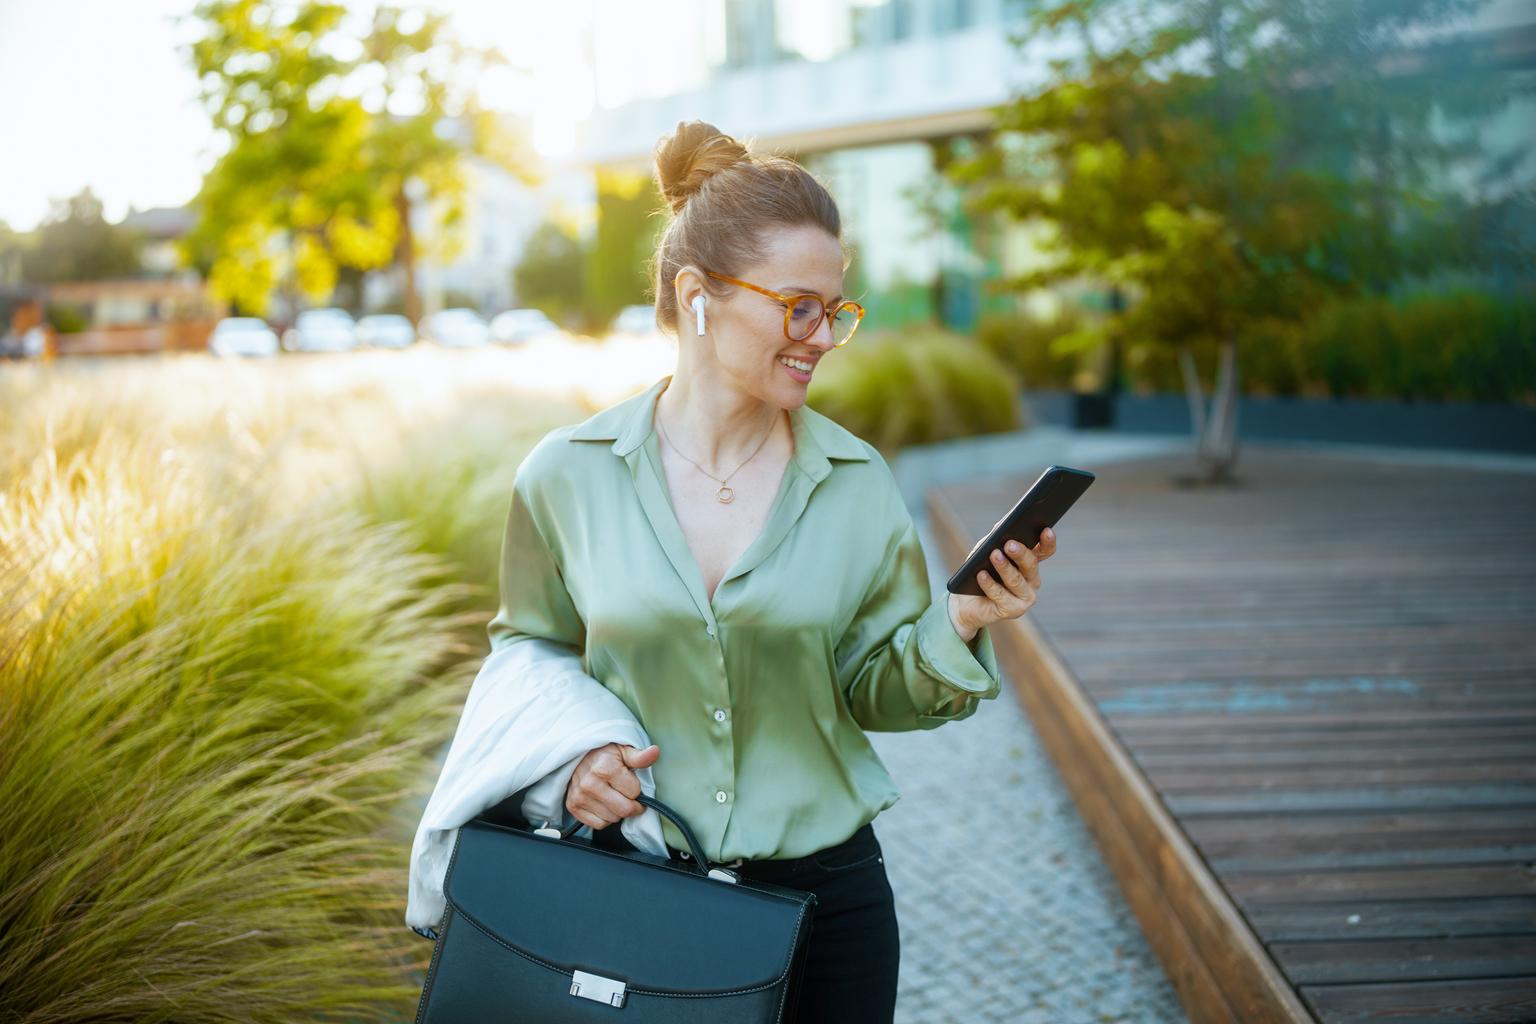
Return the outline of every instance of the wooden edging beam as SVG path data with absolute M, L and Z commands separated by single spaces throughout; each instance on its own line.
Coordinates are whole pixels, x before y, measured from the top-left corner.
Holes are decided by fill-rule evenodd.
M 1315 1024 L 1315 1020 L 1147 780 L 1047 637 L 1028 614 L 990 628 L 997 656 L 1106 860 L 1188 1014 L 1195 1024 L 1238 1021 L 1242 1024 Z M 945 565 L 957 565 L 973 545 L 956 512 L 935 490 L 926 496 L 933 528 Z

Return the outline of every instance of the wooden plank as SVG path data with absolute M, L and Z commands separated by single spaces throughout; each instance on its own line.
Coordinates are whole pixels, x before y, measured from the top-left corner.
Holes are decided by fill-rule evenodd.
M 1245 914 L 1255 928 L 1270 943 L 1302 940 L 1521 935 L 1536 933 L 1536 897 L 1482 897 L 1450 899 L 1363 900 L 1340 903 L 1268 903 L 1245 908 Z
M 1474 833 L 1484 831 L 1520 835 L 1536 827 L 1536 807 L 1523 809 L 1454 807 L 1435 811 L 1386 811 L 1362 812 L 1343 819 L 1336 815 L 1250 815 L 1193 819 L 1184 824 L 1185 831 L 1203 846 L 1232 842 L 1275 840 L 1281 838 L 1294 842 L 1361 835 L 1387 837 L 1428 833 Z
M 1381 939 L 1364 941 L 1272 942 L 1267 947 L 1293 981 L 1303 985 L 1386 982 L 1413 980 L 1495 978 L 1526 973 L 1536 967 L 1536 934 L 1490 937 Z
M 1426 713 L 1447 709 L 1481 713 L 1486 717 L 1519 710 L 1536 721 L 1536 694 L 1475 694 L 1457 693 L 1425 694 L 1389 701 L 1378 698 L 1350 699 L 1312 697 L 1285 693 L 1214 695 L 1205 698 L 1171 701 L 1152 693 L 1132 694 L 1094 699 L 1103 714 L 1116 721 L 1130 721 L 1137 717 L 1162 714 L 1201 715 L 1215 713 L 1227 716 L 1260 718 L 1282 713 L 1317 713 L 1340 717 L 1353 717 L 1398 708 L 1410 699 L 1414 708 Z
M 1283 834 L 1268 843 L 1260 841 L 1238 844 L 1196 844 L 1209 864 L 1223 877 L 1230 873 L 1323 870 L 1331 867 L 1357 869 L 1373 867 L 1483 863 L 1502 861 L 1536 861 L 1536 832 L 1516 833 L 1494 831 L 1466 833 L 1426 833 L 1386 836 L 1347 836 L 1334 839 L 1297 840 Z
M 1295 640 L 1290 647 L 1254 645 L 1228 647 L 1212 642 L 1202 646 L 1198 641 L 1189 645 L 1189 653 L 1181 658 L 1178 650 L 1148 651 L 1139 659 L 1134 650 L 1115 651 L 1099 650 L 1094 641 L 1062 637 L 1063 648 L 1081 652 L 1073 657 L 1074 672 L 1090 690 L 1101 680 L 1135 675 L 1173 681 L 1194 678 L 1239 678 L 1263 675 L 1325 675 L 1416 674 L 1431 667 L 1464 671 L 1481 664 L 1507 671 L 1531 671 L 1531 665 L 1524 655 L 1494 648 L 1485 650 L 1470 645 L 1462 650 L 1402 647 L 1391 649 L 1352 646 L 1330 650 L 1298 646 Z M 1290 635 L 1300 638 L 1306 631 L 1296 631 Z
M 1386 725 L 1423 726 L 1426 722 L 1487 725 L 1536 725 L 1536 709 L 1519 708 L 1506 711 L 1494 708 L 1464 710 L 1452 709 L 1422 710 L 1402 706 L 1344 714 L 1320 713 L 1229 715 L 1117 715 L 1113 720 L 1116 731 L 1131 734 L 1141 731 L 1165 732 L 1176 726 L 1189 731 L 1232 729 L 1259 731 L 1281 727 L 1305 726 L 1320 731 L 1349 732 L 1363 725 Z
M 1113 716 L 1123 711 L 1150 713 L 1160 710 L 1187 714 L 1214 711 L 1239 714 L 1317 710 L 1340 711 L 1369 709 L 1409 700 L 1417 707 L 1536 707 L 1536 688 L 1498 686 L 1479 689 L 1466 685 L 1426 688 L 1389 697 L 1374 695 L 1317 695 L 1268 686 L 1253 686 L 1237 690 L 1171 695 L 1158 684 L 1147 684 L 1138 690 L 1121 688 L 1107 693 L 1105 687 L 1089 687 L 1084 686 L 1105 715 Z
M 1366 900 L 1422 897 L 1431 894 L 1441 898 L 1536 895 L 1536 866 L 1521 862 L 1464 865 L 1299 872 L 1231 872 L 1222 877 L 1227 890 L 1244 906 L 1275 902 Z
M 1390 786 L 1493 782 L 1522 782 L 1536 780 L 1536 762 L 1528 759 L 1457 764 L 1429 763 L 1399 765 L 1323 764 L 1280 766 L 1274 764 L 1242 766 L 1179 768 L 1141 765 L 1159 789 L 1166 793 L 1222 792 L 1231 790 L 1363 786 Z
M 1519 976 L 1500 979 L 1481 979 L 1382 984 L 1322 986 L 1306 986 L 1300 991 L 1324 1024 L 1349 1024 L 1387 1020 L 1425 1024 L 1527 1024 L 1536 1019 L 1536 971 Z
M 1128 664 L 1125 659 L 1103 666 L 1094 663 L 1093 641 L 1062 637 L 1063 649 L 1085 652 L 1074 657 L 1074 674 L 1090 690 L 1104 682 L 1130 677 L 1174 682 L 1195 678 L 1293 678 L 1297 676 L 1408 674 L 1414 676 L 1433 671 L 1466 675 L 1484 667 L 1495 674 L 1530 673 L 1532 667 L 1521 659 L 1504 656 L 1501 661 L 1491 664 L 1474 653 L 1459 656 L 1453 664 L 1443 664 L 1430 652 L 1420 652 L 1411 659 L 1398 658 L 1394 653 L 1348 651 L 1339 655 L 1336 660 L 1312 657 L 1305 653 L 1273 652 L 1266 658 L 1245 658 L 1242 651 L 1218 651 L 1220 661 L 1211 661 L 1202 655 L 1185 664 L 1175 659 Z M 1085 658 L 1085 670 L 1079 674 L 1075 669 L 1077 657 Z M 1043 616 L 1038 621 L 1050 632 Z
M 1208 792 L 1163 795 L 1163 802 L 1180 818 L 1200 816 L 1289 811 L 1300 813 L 1330 811 L 1340 814 L 1393 809 L 1435 809 L 1465 806 L 1499 807 L 1536 805 L 1536 785 L 1521 783 L 1482 783 L 1478 784 L 1434 786 L 1408 786 L 1391 789 L 1372 788 L 1296 789 L 1258 792 L 1252 790 L 1234 793 Z
M 1214 749 L 1190 749 L 1132 751 L 1138 764 L 1148 773 L 1156 769 L 1192 771 L 1206 769 L 1220 771 L 1265 767 L 1288 768 L 1363 765 L 1392 766 L 1425 763 L 1445 764 L 1494 762 L 1506 760 L 1531 763 L 1533 742 L 1529 737 L 1510 741 L 1486 740 L 1476 744 L 1458 743 L 1393 743 L 1385 745 L 1358 746 L 1352 736 L 1350 746 L 1342 747 L 1335 743 L 1320 743 L 1312 747 L 1293 746 L 1256 750 L 1230 745 Z
M 1333 732 L 1322 732 L 1303 727 L 1267 729 L 1261 732 L 1248 731 L 1236 736 L 1223 733 L 1192 734 L 1180 728 L 1163 731 L 1134 729 L 1126 738 L 1132 750 L 1140 756 L 1143 752 L 1159 750 L 1189 751 L 1339 748 L 1338 735 Z M 1381 747 L 1452 742 L 1480 746 L 1486 741 L 1530 743 L 1536 750 L 1536 726 L 1525 724 L 1488 725 L 1457 723 L 1426 729 L 1398 723 L 1381 726 L 1362 727 L 1349 733 L 1350 748 Z
M 1194 678 L 1178 681 L 1201 686 L 1247 685 L 1268 684 L 1273 685 L 1314 684 L 1347 688 L 1404 687 L 1419 688 L 1439 685 L 1500 686 L 1536 686 L 1536 680 L 1530 668 L 1503 668 L 1488 666 L 1473 666 L 1449 668 L 1428 668 L 1411 676 L 1378 672 L 1360 675 L 1318 675 L 1283 671 L 1251 678 Z M 1130 674 L 1120 679 L 1101 682 L 1100 686 L 1122 685 L 1136 687 L 1152 681 L 1152 677 Z
M 1265 676 L 1252 679 L 1220 679 L 1188 678 L 1169 681 L 1127 676 L 1096 681 L 1089 692 L 1097 699 L 1131 693 L 1145 693 L 1150 687 L 1171 695 L 1187 694 L 1200 695 L 1241 691 L 1264 693 L 1272 691 L 1392 697 L 1452 691 L 1469 694 L 1488 693 L 1515 695 L 1536 693 L 1536 680 L 1531 673 L 1522 670 L 1490 673 L 1447 672 L 1442 674 L 1418 673 L 1411 677 L 1398 675 L 1322 677 L 1292 674 Z

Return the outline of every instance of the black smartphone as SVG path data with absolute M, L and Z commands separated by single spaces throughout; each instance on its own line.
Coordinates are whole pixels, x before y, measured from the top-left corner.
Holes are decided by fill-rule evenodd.
M 1020 499 L 971 550 L 947 583 L 947 590 L 952 593 L 976 596 L 986 596 L 975 576 L 985 568 L 996 579 L 995 568 L 990 561 L 991 551 L 1002 548 L 1010 538 L 1031 549 L 1037 544 L 1044 529 L 1055 525 L 1095 479 L 1094 473 L 1053 464 L 1039 476 Z

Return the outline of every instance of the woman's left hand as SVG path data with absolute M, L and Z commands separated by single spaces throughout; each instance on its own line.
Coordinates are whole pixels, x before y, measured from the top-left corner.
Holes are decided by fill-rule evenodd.
M 991 554 L 991 570 L 981 570 L 977 578 L 985 596 L 949 594 L 949 616 L 959 635 L 969 644 L 980 629 L 996 622 L 1021 616 L 1034 604 L 1041 586 L 1038 564 L 1056 552 L 1055 532 L 1046 527 L 1037 543 L 1031 550 L 1011 539 L 1001 553 L 995 549 Z

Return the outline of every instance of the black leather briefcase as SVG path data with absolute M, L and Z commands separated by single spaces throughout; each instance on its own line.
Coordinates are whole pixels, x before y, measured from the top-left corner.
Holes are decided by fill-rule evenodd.
M 636 799 L 669 818 L 687 840 L 693 860 L 684 863 L 644 852 L 606 849 L 574 836 L 582 823 L 536 829 L 508 815 L 482 814 L 460 828 L 445 879 L 446 904 L 418 1009 L 417 1024 L 571 1024 L 593 1022 L 621 1024 L 766 1024 L 791 1020 L 816 904 L 814 893 L 745 879 L 725 868 L 708 868 L 695 836 L 675 812 L 643 793 Z

